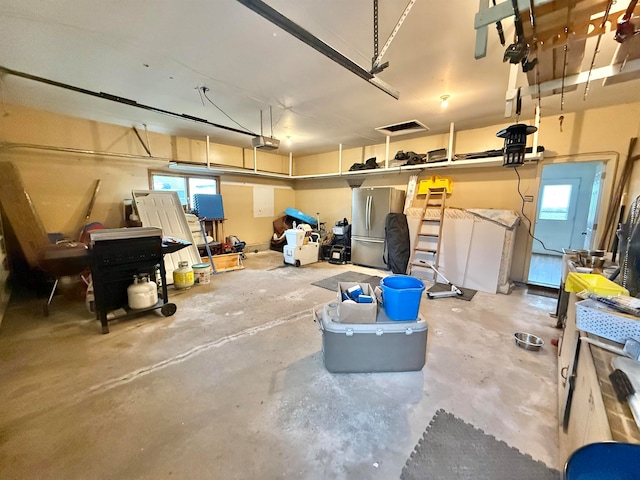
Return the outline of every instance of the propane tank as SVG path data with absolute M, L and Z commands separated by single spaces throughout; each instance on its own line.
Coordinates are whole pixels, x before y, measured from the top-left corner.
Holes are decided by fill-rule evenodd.
M 173 271 L 174 288 L 179 289 L 184 289 L 189 288 L 194 285 L 194 274 L 193 270 L 188 261 L 181 261 L 177 264 L 179 268 Z
M 153 307 L 158 301 L 158 297 L 157 284 L 149 279 L 147 275 L 134 276 L 134 281 L 127 289 L 129 307 L 132 309 L 143 309 Z

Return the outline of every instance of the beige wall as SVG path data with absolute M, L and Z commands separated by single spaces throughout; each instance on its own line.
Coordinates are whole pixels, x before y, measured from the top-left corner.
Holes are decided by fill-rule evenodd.
M 234 235 L 246 242 L 252 248 L 264 249 L 269 247 L 270 240 L 273 233 L 273 220 L 284 215 L 284 210 L 288 207 L 293 207 L 296 203 L 296 191 L 284 182 L 275 182 L 267 181 L 257 178 L 252 178 L 248 182 L 246 177 L 232 177 L 224 175 L 221 179 L 221 191 L 224 201 L 225 215 L 228 219 L 224 226 L 226 235 Z M 273 187 L 274 205 L 274 216 L 268 217 L 254 217 L 253 188 L 256 186 L 264 186 Z
M 533 195 L 533 202 L 525 202 L 524 213 L 535 220 L 537 196 L 543 166 L 551 163 L 602 160 L 607 164 L 607 179 L 602 197 L 599 224 L 603 225 L 604 217 L 613 189 L 613 181 L 620 173 L 620 165 L 625 161 L 630 139 L 640 134 L 640 103 L 590 110 L 580 114 L 565 113 L 561 130 L 558 115 L 542 117 L 538 143 L 546 148 L 545 159 L 538 164 L 529 164 L 517 169 L 521 177 L 520 188 L 523 195 Z M 448 206 L 463 208 L 488 208 L 521 211 L 522 202 L 517 190 L 518 180 L 513 169 L 500 166 L 487 166 L 472 168 L 429 168 L 420 173 L 419 180 L 435 174 L 451 177 L 455 189 L 447 202 Z M 297 180 L 297 208 L 306 211 L 320 211 L 321 219 L 329 225 L 345 217 L 350 218 L 350 189 L 345 178 L 337 179 Z M 474 152 L 502 148 L 502 141 L 495 133 L 514 122 L 505 123 L 478 129 L 456 132 L 454 136 L 454 153 Z M 528 225 L 523 219 L 518 229 L 511 277 L 516 280 L 526 280 L 532 240 L 527 233 Z M 400 150 L 422 153 L 438 148 L 448 148 L 448 135 L 436 135 L 406 141 L 398 140 L 390 143 L 389 153 L 390 159 Z M 323 169 L 322 160 L 330 158 L 332 165 L 337 165 L 338 152 L 295 159 L 296 174 L 326 173 L 327 169 Z M 406 190 L 410 173 L 374 175 L 365 176 L 363 186 L 393 186 Z M 343 150 L 343 170 L 347 170 L 352 162 L 367 159 L 363 149 Z M 640 193 L 640 168 L 636 168 L 631 179 L 628 197 L 633 198 Z M 369 147 L 368 152 L 383 152 L 377 158 L 379 163 L 384 161 L 384 143 L 375 148 Z M 525 123 L 532 123 L 532 119 L 521 119 Z M 635 152 L 640 154 L 640 146 Z
M 112 228 L 123 226 L 122 200 L 131 198 L 131 190 L 149 190 L 148 169 L 165 170 L 170 160 L 206 163 L 206 139 L 196 140 L 148 132 L 149 144 L 154 159 L 145 158 L 147 155 L 132 129 L 10 105 L 5 105 L 9 115 L 0 118 L 0 140 L 12 144 L 32 144 L 133 155 L 137 158 L 125 158 L 50 151 L 30 148 L 1 148 L 0 159 L 14 161 L 47 232 L 59 232 L 75 238 L 84 221 L 86 212 L 97 180 L 103 181 L 90 219 Z M 227 174 L 220 179 L 226 218 L 225 235 L 234 234 L 249 245 L 268 246 L 272 233 L 272 222 L 289 206 L 295 206 L 295 192 L 291 187 L 292 181 L 273 179 L 252 179 L 252 183 L 245 184 L 247 177 Z M 209 157 L 210 163 L 254 169 L 254 150 L 210 143 Z M 253 184 L 274 186 L 274 217 L 253 218 Z M 289 156 L 257 152 L 258 168 L 264 172 L 289 173 Z M 142 137 L 146 141 L 145 132 L 139 130 Z
M 16 163 L 47 230 L 74 234 L 81 224 L 95 181 L 102 178 L 103 184 L 91 219 L 114 227 L 122 223 L 121 203 L 131 190 L 148 188 L 147 169 L 164 167 L 170 159 L 204 163 L 206 158 L 206 141 L 149 133 L 149 141 L 155 160 L 145 159 L 146 154 L 131 129 L 7 105 L 8 116 L 0 117 L 0 140 L 9 142 L 41 144 L 140 155 L 135 160 L 21 149 L 1 149 L 2 158 Z M 356 176 L 291 181 L 225 174 L 221 186 L 227 219 L 224 233 L 236 235 L 250 244 L 267 244 L 272 234 L 271 222 L 290 206 L 312 215 L 318 214 L 328 226 L 345 217 L 350 219 L 351 190 L 347 181 L 356 181 Z M 630 139 L 640 134 L 640 102 L 577 113 L 565 113 L 561 130 L 558 115 L 543 116 L 540 127 L 539 144 L 546 148 L 544 162 L 519 168 L 522 194 L 534 196 L 534 201 L 525 205 L 525 214 L 534 219 L 541 168 L 548 163 L 570 161 L 607 160 L 608 185 L 603 195 L 603 208 L 611 195 L 613 179 L 618 176 L 625 161 Z M 517 191 L 517 180 L 514 170 L 493 166 L 469 168 L 428 168 L 420 174 L 421 179 L 437 173 L 453 178 L 454 191 L 447 205 L 464 208 L 494 208 L 520 211 L 521 201 Z M 501 148 L 503 141 L 494 135 L 511 122 L 478 129 L 455 132 L 454 152 L 470 152 Z M 338 172 L 340 154 L 337 146 L 334 152 L 293 159 L 293 175 L 308 175 Z M 445 134 L 406 139 L 395 137 L 388 147 L 390 159 L 400 150 L 422 153 L 439 148 L 448 148 L 449 136 Z M 211 163 L 254 169 L 254 150 L 215 144 L 210 144 Z M 274 218 L 253 218 L 253 184 L 280 187 L 294 186 L 294 189 L 274 188 Z M 383 163 L 387 146 L 382 140 L 379 144 L 363 148 L 345 148 L 342 153 L 342 170 L 346 172 L 352 164 L 374 156 Z M 518 230 L 513 272 L 514 279 L 524 279 L 528 266 L 528 253 L 532 244 L 522 224 Z M 410 173 L 402 172 L 359 176 L 363 186 L 394 186 L 405 190 Z M 263 171 L 289 173 L 289 157 L 257 152 L 258 168 Z M 635 168 L 629 185 L 628 199 L 640 194 L 640 168 Z M 528 124 L 532 119 L 521 119 Z

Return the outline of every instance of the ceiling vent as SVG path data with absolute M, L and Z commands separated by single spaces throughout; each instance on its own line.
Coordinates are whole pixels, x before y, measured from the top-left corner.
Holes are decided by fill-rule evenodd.
M 430 129 L 420 122 L 416 120 L 412 120 L 403 122 L 386 126 L 374 128 L 378 131 L 388 136 L 395 136 L 428 131 Z

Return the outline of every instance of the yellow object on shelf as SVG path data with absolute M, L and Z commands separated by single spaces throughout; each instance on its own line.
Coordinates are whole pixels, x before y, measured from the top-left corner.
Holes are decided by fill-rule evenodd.
M 438 175 L 433 175 L 425 180 L 420 181 L 418 190 L 417 194 L 422 195 L 427 194 L 430 188 L 445 188 L 448 194 L 452 193 L 452 189 L 453 183 L 451 179 L 447 177 L 441 177 Z
M 594 274 L 570 272 L 565 283 L 565 291 L 576 293 L 586 290 L 599 296 L 606 297 L 618 295 L 629 295 L 629 291 L 625 288 L 613 282 L 600 274 Z

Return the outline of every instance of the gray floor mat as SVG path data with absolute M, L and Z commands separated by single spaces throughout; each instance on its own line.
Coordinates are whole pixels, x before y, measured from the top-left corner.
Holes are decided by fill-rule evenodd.
M 363 273 L 352 271 L 348 271 L 311 283 L 313 285 L 333 291 L 337 291 L 338 287 L 338 282 L 349 282 L 366 283 L 370 284 L 373 289 L 380 284 L 381 277 L 369 275 Z
M 401 480 L 561 480 L 560 472 L 549 468 L 543 463 L 502 442 L 443 410 L 439 410 L 435 415 L 407 461 L 401 475 Z

